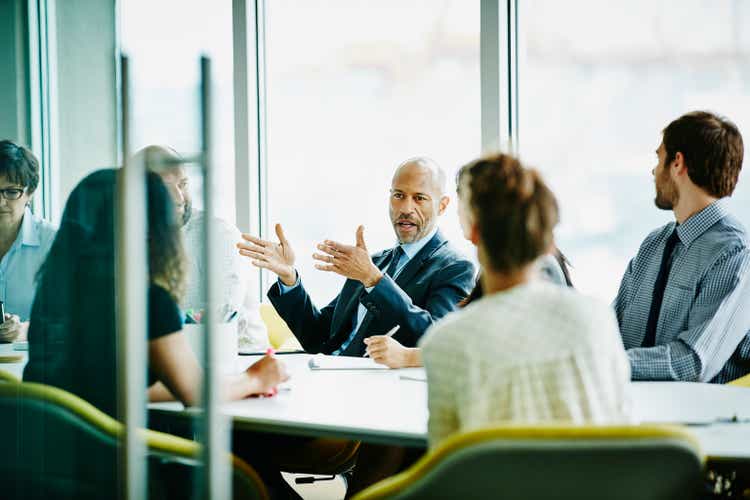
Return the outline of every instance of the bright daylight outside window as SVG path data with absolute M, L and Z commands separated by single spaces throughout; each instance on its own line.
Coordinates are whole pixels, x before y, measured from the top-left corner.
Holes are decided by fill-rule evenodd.
M 315 270 L 311 256 L 317 243 L 327 238 L 353 244 L 357 225 L 365 225 L 365 239 L 371 252 L 395 245 L 395 236 L 387 215 L 391 174 L 400 161 L 424 154 L 436 161 L 448 171 L 451 206 L 440 222 L 446 236 L 471 256 L 474 252 L 459 233 L 453 177 L 460 166 L 478 156 L 480 148 L 479 1 L 452 0 L 432 1 L 305 1 L 277 0 L 267 3 L 266 29 L 268 180 L 268 237 L 274 237 L 273 224 L 281 221 L 297 255 L 297 266 L 307 289 L 320 307 L 340 290 L 343 278 Z
M 750 32 L 750 3 L 738 0 L 715 2 L 696 1 L 644 0 L 621 2 L 536 0 L 519 2 L 519 82 L 520 152 L 523 159 L 542 170 L 558 197 L 561 207 L 562 223 L 557 232 L 558 245 L 572 260 L 575 284 L 583 291 L 609 302 L 614 298 L 623 272 L 648 232 L 673 218 L 671 212 L 660 211 L 653 205 L 654 188 L 651 170 L 658 163 L 654 152 L 661 141 L 661 130 L 673 119 L 690 110 L 707 109 L 727 116 L 738 125 L 747 142 L 750 138 Z M 750 226 L 750 179 L 742 175 L 731 207 L 745 224 Z
M 218 186 L 225 186 L 217 200 L 217 210 L 220 217 L 231 222 L 235 220 L 234 187 L 233 65 L 232 54 L 232 0 L 212 1 L 209 8 L 203 0 L 162 0 L 155 2 L 144 0 L 123 0 L 120 4 L 120 26 L 123 52 L 130 57 L 131 71 L 131 97 L 132 105 L 131 144 L 134 151 L 150 144 L 166 144 L 183 153 L 195 153 L 200 149 L 199 58 L 204 54 L 212 59 L 213 107 L 213 158 L 218 177 Z M 203 206 L 201 194 L 202 179 L 192 171 L 190 184 L 196 209 Z

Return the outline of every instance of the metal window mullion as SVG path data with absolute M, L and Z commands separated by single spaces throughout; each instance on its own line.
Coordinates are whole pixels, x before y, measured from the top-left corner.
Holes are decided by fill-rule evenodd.
M 501 150 L 510 152 L 513 148 L 513 121 L 512 110 L 513 106 L 512 83 L 515 77 L 511 70 L 513 49 L 510 44 L 513 34 L 511 19 L 515 7 L 515 0 L 480 0 L 480 68 L 481 90 L 481 131 L 482 139 L 481 146 L 483 154 Z
M 256 73 L 257 153 L 258 203 L 257 209 L 258 215 L 258 232 L 262 238 L 268 238 L 270 231 L 269 227 L 268 198 L 267 132 L 266 53 L 266 0 L 255 0 L 255 51 Z M 260 297 L 264 296 L 262 291 L 267 289 L 269 280 L 268 273 L 262 272 L 260 283 Z
M 518 156 L 520 146 L 519 141 L 519 111 L 518 62 L 519 47 L 518 32 L 518 0 L 507 0 L 507 6 L 508 10 L 507 19 L 507 47 L 508 55 L 507 59 L 508 89 L 508 105 L 509 139 L 510 143 L 509 147 L 509 151 Z
M 241 230 L 260 235 L 262 201 L 260 173 L 262 166 L 260 159 L 262 155 L 259 150 L 258 95 L 259 84 L 257 67 L 257 23 L 256 16 L 257 8 L 255 0 L 233 0 L 234 94 L 234 114 L 235 122 L 234 135 L 235 155 L 235 192 L 237 225 Z M 263 297 L 262 270 L 257 268 L 256 292 L 258 297 Z
M 218 368 L 220 361 L 220 352 L 214 339 L 218 339 L 216 326 L 219 321 L 219 301 L 222 291 L 221 277 L 223 273 L 221 267 L 221 260 L 213 257 L 219 253 L 215 248 L 220 238 L 218 225 L 209 223 L 215 218 L 216 175 L 212 158 L 211 118 L 212 114 L 211 73 L 211 61 L 206 57 L 201 57 L 201 163 L 203 178 L 203 192 L 205 203 L 205 215 L 202 228 L 203 240 L 203 261 L 207 270 L 203 281 L 206 300 L 203 349 L 205 370 L 202 390 L 203 416 L 202 436 L 203 440 L 203 466 L 202 485 L 203 497 L 215 500 L 228 500 L 231 495 L 231 471 L 227 457 L 229 446 L 229 430 L 227 417 L 221 414 L 220 374 Z
M 121 462 L 122 472 L 119 478 L 121 497 L 130 500 L 139 500 L 147 497 L 147 475 L 145 445 L 139 434 L 139 429 L 145 428 L 146 383 L 146 350 L 148 273 L 147 230 L 147 205 L 145 179 L 145 166 L 142 161 L 130 161 L 130 150 L 129 135 L 131 112 L 128 60 L 124 55 L 120 57 L 121 89 L 121 140 L 124 162 L 117 183 L 116 228 L 116 313 L 118 348 L 118 382 L 119 412 L 124 428 L 121 444 Z
M 34 201 L 36 211 L 43 217 L 56 222 L 59 215 L 58 204 L 54 196 L 58 192 L 59 178 L 53 172 L 53 168 L 59 157 L 56 152 L 57 114 L 56 100 L 57 98 L 55 0 L 37 0 L 28 2 L 27 6 L 29 43 L 29 94 L 31 147 L 39 156 L 41 172 L 41 183 Z

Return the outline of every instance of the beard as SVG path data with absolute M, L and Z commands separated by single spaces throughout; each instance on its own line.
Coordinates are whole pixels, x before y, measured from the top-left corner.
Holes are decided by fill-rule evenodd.
M 191 217 L 192 211 L 192 202 L 190 201 L 186 201 L 183 206 L 183 210 L 181 216 L 181 225 L 184 227 L 189 221 Z
M 666 175 L 662 175 L 660 181 L 656 181 L 656 195 L 654 201 L 657 208 L 664 210 L 672 210 L 679 200 L 679 194 L 673 180 L 668 176 L 668 172 L 664 171 Z

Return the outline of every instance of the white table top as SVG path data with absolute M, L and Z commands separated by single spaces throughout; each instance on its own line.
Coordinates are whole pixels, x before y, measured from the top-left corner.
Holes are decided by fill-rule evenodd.
M 333 436 L 379 443 L 424 447 L 427 442 L 427 394 L 425 382 L 406 379 L 402 377 L 424 378 L 424 369 L 369 371 L 311 371 L 308 367 L 309 354 L 282 356 L 292 377 L 286 390 L 271 398 L 254 398 L 225 404 L 222 412 L 233 419 L 234 425 L 261 431 L 317 436 Z M 638 421 L 658 423 L 690 423 L 689 430 L 698 438 L 705 454 L 714 457 L 750 458 L 750 389 L 716 385 L 666 382 L 642 382 L 632 384 L 633 413 Z M 196 410 L 184 410 L 180 403 L 159 403 L 149 405 L 150 410 L 173 412 L 186 416 L 194 414 Z M 715 422 L 718 419 L 730 419 L 735 416 L 743 421 L 738 423 Z M 254 359 L 243 357 L 244 365 L 250 364 Z
M 309 355 L 280 355 L 286 363 L 292 379 L 276 397 L 249 399 L 225 404 L 222 411 L 234 421 L 236 427 L 248 427 L 256 430 L 291 434 L 347 438 L 379 443 L 426 447 L 427 423 L 427 398 L 425 382 L 406 379 L 402 377 L 424 378 L 424 369 L 364 371 L 311 371 L 308 366 Z M 632 384 L 633 414 L 638 421 L 656 423 L 687 423 L 689 430 L 698 438 L 705 454 L 714 457 L 733 457 L 750 459 L 750 389 L 710 384 L 663 382 L 637 382 Z M 12 344 L 0 344 L 0 355 L 17 354 L 23 355 L 22 361 L 14 363 L 0 363 L 0 368 L 21 377 L 27 360 L 27 351 L 14 351 Z M 157 403 L 148 405 L 151 410 L 187 416 L 194 414 L 195 410 L 185 410 L 180 403 Z M 238 357 L 237 369 L 242 369 L 258 358 Z M 738 423 L 721 422 L 734 417 L 738 419 Z
M 22 355 L 22 360 L 18 362 L 8 363 L 0 363 L 0 370 L 8 371 L 20 379 L 22 378 L 23 370 L 28 360 L 28 351 L 15 351 L 12 343 L 0 343 L 0 356 L 17 355 Z

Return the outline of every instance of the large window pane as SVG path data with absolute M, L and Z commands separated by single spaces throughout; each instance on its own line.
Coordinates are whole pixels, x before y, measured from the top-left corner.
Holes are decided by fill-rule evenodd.
M 673 218 L 670 212 L 660 212 L 653 204 L 654 189 L 651 169 L 658 163 L 654 152 L 661 140 L 661 130 L 675 117 L 691 110 L 708 109 L 730 117 L 747 136 L 750 129 L 750 37 L 743 27 L 750 25 L 750 3 L 739 1 L 640 1 L 616 2 L 538 0 L 520 3 L 520 155 L 544 172 L 561 202 L 563 220 L 558 232 L 558 244 L 573 262 L 576 286 L 609 302 L 614 296 L 625 267 L 648 232 Z M 745 223 L 750 222 L 750 181 L 741 178 L 732 206 Z
M 194 153 L 200 150 L 199 59 L 204 54 L 212 60 L 213 107 L 213 156 L 219 184 L 222 189 L 217 208 L 220 217 L 231 222 L 235 221 L 233 95 L 232 0 L 221 0 L 208 3 L 198 0 L 167 0 L 156 2 L 144 0 L 123 0 L 121 4 L 120 26 L 123 52 L 130 57 L 132 70 L 132 147 L 134 151 L 150 144 L 167 145 L 182 153 Z M 197 209 L 202 207 L 200 177 L 191 178 L 191 186 Z
M 311 256 L 317 243 L 327 238 L 354 243 L 356 226 L 364 224 L 366 241 L 371 252 L 395 245 L 395 237 L 388 218 L 388 193 L 392 172 L 401 161 L 421 154 L 431 157 L 445 168 L 451 180 L 457 168 L 480 152 L 479 1 L 434 1 L 282 1 L 267 2 L 266 45 L 268 130 L 268 222 L 282 222 L 298 256 L 297 267 L 318 305 L 336 296 L 343 279 L 314 269 Z M 446 236 L 469 251 L 459 233 L 454 195 L 453 201 L 441 223 Z

